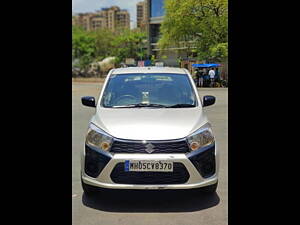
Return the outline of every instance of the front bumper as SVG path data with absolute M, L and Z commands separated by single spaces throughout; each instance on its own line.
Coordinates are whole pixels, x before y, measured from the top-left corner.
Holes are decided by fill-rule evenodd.
M 205 149 L 198 152 L 194 152 L 186 154 L 182 153 L 180 154 L 176 153 L 172 154 L 135 154 L 121 153 L 115 154 L 103 153 L 105 157 L 110 158 L 99 174 L 95 177 L 89 176 L 85 171 L 85 153 L 83 153 L 81 162 L 82 170 L 82 181 L 86 184 L 102 188 L 115 189 L 187 189 L 198 188 L 214 184 L 218 181 L 219 160 L 215 143 L 213 146 L 209 146 Z M 113 182 L 111 178 L 111 174 L 113 170 L 118 163 L 124 163 L 126 160 L 166 160 L 170 161 L 174 163 L 181 163 L 185 167 L 189 174 L 189 178 L 185 183 L 177 184 L 125 184 L 117 183 Z M 215 173 L 205 178 L 201 174 L 194 165 L 191 158 L 210 149 L 210 148 L 214 148 L 215 160 Z

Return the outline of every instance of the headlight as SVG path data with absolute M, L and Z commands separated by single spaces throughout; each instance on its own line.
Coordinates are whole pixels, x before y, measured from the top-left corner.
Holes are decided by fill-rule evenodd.
M 208 123 L 207 123 L 195 132 L 189 136 L 187 138 L 190 149 L 193 150 L 193 151 L 205 146 L 212 144 L 214 141 L 214 137 L 212 132 L 211 125 Z
M 112 137 L 107 134 L 102 130 L 94 125 L 95 124 L 90 123 L 86 138 L 86 144 L 90 145 L 105 151 L 109 151 L 110 148 L 112 143 Z

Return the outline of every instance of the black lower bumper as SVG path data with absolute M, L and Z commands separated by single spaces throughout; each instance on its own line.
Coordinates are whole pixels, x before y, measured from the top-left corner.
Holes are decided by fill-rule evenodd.
M 86 145 L 85 146 L 85 173 L 89 176 L 94 178 L 98 177 L 101 172 L 111 159 L 111 156 L 102 152 L 90 146 Z
M 215 144 L 213 144 L 208 146 L 207 146 L 195 151 L 188 154 L 187 156 L 189 159 L 193 164 L 203 178 L 207 178 L 210 177 L 215 174 L 216 170 L 216 165 L 215 148 Z

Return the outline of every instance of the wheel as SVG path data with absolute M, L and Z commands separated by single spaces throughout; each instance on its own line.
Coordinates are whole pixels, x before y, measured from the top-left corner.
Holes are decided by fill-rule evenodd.
M 227 87 L 227 83 L 224 79 L 222 82 L 222 87 Z
M 204 193 L 208 193 L 212 194 L 216 192 L 218 184 L 218 182 L 212 185 L 207 186 L 200 188 L 200 191 Z

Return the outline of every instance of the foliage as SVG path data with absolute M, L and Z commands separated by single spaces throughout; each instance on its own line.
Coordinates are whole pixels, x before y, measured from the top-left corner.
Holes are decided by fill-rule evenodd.
M 156 60 L 155 55 L 151 55 L 150 57 L 151 65 L 155 65 L 154 64 Z
M 211 61 L 221 62 L 225 60 L 227 58 L 228 54 L 228 44 L 227 42 L 225 43 L 220 43 L 213 46 L 209 49 L 209 57 Z
M 95 55 L 95 39 L 94 35 L 90 33 L 85 31 L 81 28 L 77 27 L 73 27 L 72 30 L 72 58 L 75 59 L 79 59 L 79 64 L 80 68 L 85 69 L 87 68 L 88 64 L 92 62 L 92 60 Z
M 140 59 L 145 57 L 146 56 L 146 52 L 144 48 L 143 40 L 147 39 L 146 38 L 146 33 L 137 31 L 137 30 L 133 31 L 129 30 L 126 30 L 118 36 L 117 35 L 113 41 L 113 45 L 114 47 L 112 52 L 113 54 L 116 58 L 116 62 L 117 64 L 124 61 L 126 57 L 127 58 L 131 58 Z
M 86 70 L 89 65 L 93 62 L 98 62 L 108 57 L 116 57 L 116 63 L 118 64 L 123 61 L 127 58 L 133 58 L 138 59 L 145 58 L 146 52 L 144 48 L 146 37 L 146 33 L 135 30 L 125 30 L 117 32 L 113 32 L 108 29 L 99 29 L 95 31 L 86 31 L 79 27 L 72 27 L 72 58 L 79 60 L 79 68 Z
M 226 50 L 219 45 L 221 43 L 227 43 L 228 25 L 227 26 L 228 14 L 228 5 L 227 0 L 166 0 L 165 3 L 166 14 L 160 30 L 162 35 L 158 45 L 163 49 L 173 46 L 184 47 L 190 49 L 195 46 L 200 60 L 206 60 L 212 57 L 210 54 L 216 52 L 215 48 Z
M 112 49 L 114 48 L 113 43 L 114 37 L 115 39 L 115 34 L 111 31 L 107 29 L 99 29 L 95 31 L 95 56 L 97 61 L 100 61 L 107 57 L 112 56 Z

